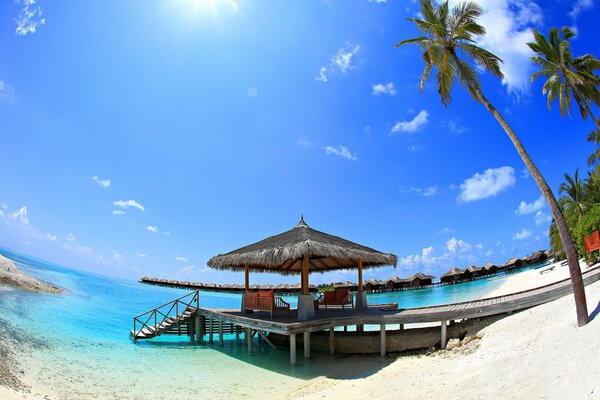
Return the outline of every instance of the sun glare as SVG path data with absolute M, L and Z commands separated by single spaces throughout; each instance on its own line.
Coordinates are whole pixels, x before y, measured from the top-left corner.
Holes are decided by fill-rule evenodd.
M 236 12 L 238 8 L 236 1 L 232 0 L 176 0 L 176 3 L 186 9 L 186 12 L 192 17 L 204 16 L 208 15 L 215 19 L 220 11 Z

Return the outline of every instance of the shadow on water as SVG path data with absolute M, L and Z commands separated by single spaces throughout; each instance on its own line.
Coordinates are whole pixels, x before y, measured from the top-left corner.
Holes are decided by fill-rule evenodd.
M 218 352 L 223 355 L 268 371 L 304 380 L 308 380 L 318 377 L 324 377 L 343 380 L 364 378 L 374 374 L 392 363 L 395 358 L 381 358 L 377 355 L 332 355 L 327 352 L 311 350 L 311 359 L 304 359 L 302 345 L 298 346 L 297 361 L 297 366 L 290 365 L 289 354 L 289 348 L 280 346 L 275 351 L 265 342 L 259 343 L 255 338 L 253 342 L 253 355 L 248 354 L 247 347 L 243 338 L 238 340 L 233 336 L 227 334 L 222 347 L 216 339 L 212 344 L 206 340 L 201 343 L 197 343 L 187 338 L 182 337 L 158 338 L 146 341 L 138 340 L 136 346 L 158 349 L 179 349 L 188 351 L 209 352 Z

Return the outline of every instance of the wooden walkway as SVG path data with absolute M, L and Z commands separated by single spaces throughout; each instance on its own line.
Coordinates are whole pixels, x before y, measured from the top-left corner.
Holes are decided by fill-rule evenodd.
M 270 344 L 267 334 L 274 333 L 290 336 L 290 362 L 296 364 L 296 334 L 303 334 L 304 354 L 306 358 L 310 358 L 310 332 L 328 330 L 330 335 L 330 351 L 334 353 L 335 343 L 335 327 L 357 326 L 357 331 L 367 324 L 380 326 L 380 355 L 385 356 L 386 325 L 399 324 L 402 328 L 404 324 L 421 323 L 441 323 L 441 349 L 445 348 L 448 321 L 455 321 L 511 313 L 549 302 L 572 293 L 570 278 L 541 287 L 509 295 L 444 305 L 386 311 L 383 305 L 371 305 L 366 310 L 342 309 L 317 310 L 314 320 L 299 322 L 294 309 L 289 315 L 285 312 L 276 314 L 272 320 L 268 314 L 252 313 L 241 314 L 240 310 L 203 308 L 197 305 L 195 316 L 195 323 L 192 332 L 200 342 L 207 333 L 212 343 L 213 332 L 219 335 L 219 342 L 223 344 L 223 334 L 230 330 L 235 331 L 237 337 L 243 330 L 248 346 L 248 351 L 252 353 L 252 340 L 255 334 Z M 600 280 L 600 266 L 586 270 L 583 274 L 584 284 L 587 285 Z

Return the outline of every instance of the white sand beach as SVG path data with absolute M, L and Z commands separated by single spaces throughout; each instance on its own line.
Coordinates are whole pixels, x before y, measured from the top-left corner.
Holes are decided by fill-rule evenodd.
M 597 315 L 600 308 L 600 281 L 586 287 L 588 310 L 595 318 L 585 327 L 577 328 L 573 296 L 567 296 L 552 302 L 507 317 L 487 327 L 480 332 L 481 339 L 470 343 L 466 347 L 443 352 L 438 351 L 430 355 L 400 356 L 380 371 L 367 377 L 360 377 L 363 373 L 359 364 L 342 366 L 356 370 L 356 379 L 337 380 L 324 377 L 315 379 L 303 388 L 290 394 L 286 399 L 318 399 L 329 398 L 358 399 L 369 398 L 392 399 L 430 399 L 434 398 L 455 399 L 600 399 L 600 319 Z M 504 284 L 484 297 L 502 295 L 545 285 L 568 277 L 568 268 L 557 263 L 553 270 L 540 274 L 540 270 L 530 270 L 510 276 Z M 588 265 L 582 264 L 583 272 Z

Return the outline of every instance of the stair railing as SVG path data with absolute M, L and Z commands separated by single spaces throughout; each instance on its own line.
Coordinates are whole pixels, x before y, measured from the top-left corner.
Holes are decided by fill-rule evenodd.
M 143 313 L 133 317 L 133 328 L 132 335 L 135 341 L 138 337 L 143 329 L 154 330 L 155 335 L 160 335 L 159 326 L 169 318 L 177 318 L 177 325 L 179 325 L 180 311 L 180 304 L 182 312 L 191 309 L 197 310 L 199 307 L 199 290 L 195 290 L 180 297 Z

